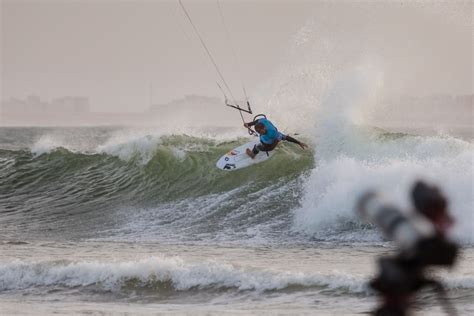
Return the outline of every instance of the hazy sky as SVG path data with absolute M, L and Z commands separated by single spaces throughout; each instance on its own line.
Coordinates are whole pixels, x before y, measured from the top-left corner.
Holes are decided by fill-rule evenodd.
M 413 6 L 403 1 L 266 1 L 260 0 L 240 1 L 220 0 L 233 43 L 237 48 L 240 63 L 237 68 L 220 17 L 216 1 L 182 0 L 236 93 L 240 93 L 239 73 L 243 74 L 250 96 L 258 95 L 262 86 L 282 70 L 302 62 L 331 64 L 333 68 L 344 68 L 364 58 L 377 61 L 384 73 L 386 87 L 396 94 L 472 93 L 472 1 L 431 2 L 425 1 Z M 151 82 L 154 102 L 164 102 L 190 94 L 220 96 L 215 84 L 217 77 L 177 1 L 139 0 L 120 1 L 116 0 L 1 0 L 1 98 L 24 97 L 29 94 L 36 94 L 46 99 L 68 95 L 89 96 L 94 110 L 140 111 L 149 106 Z

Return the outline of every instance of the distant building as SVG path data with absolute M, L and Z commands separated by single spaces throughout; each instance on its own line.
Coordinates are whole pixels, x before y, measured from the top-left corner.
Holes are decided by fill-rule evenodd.
M 179 110 L 199 109 L 203 110 L 203 108 L 207 107 L 211 107 L 222 106 L 222 102 L 219 98 L 210 97 L 195 95 L 187 95 L 182 99 L 174 100 L 166 104 L 155 104 L 150 106 L 147 112 L 154 113 L 160 113 L 172 111 L 172 112 L 176 112 Z
M 225 105 L 222 99 L 211 97 L 195 95 L 186 95 L 184 98 L 171 101 L 165 104 L 157 104 L 153 105 L 148 109 L 147 113 L 149 117 L 154 119 L 154 121 L 162 126 L 169 124 L 179 124 L 189 126 L 202 126 L 206 125 L 221 126 L 226 126 L 235 122 L 239 122 L 236 110 L 230 108 Z
M 89 100 L 85 97 L 64 97 L 58 98 L 53 100 L 49 107 L 49 111 L 55 112 L 66 113 L 86 113 L 90 112 Z
M 31 95 L 24 99 L 11 98 L 1 103 L 0 110 L 0 119 L 1 123 L 18 125 L 25 124 L 41 125 L 48 124 L 53 120 L 69 122 L 73 123 L 90 113 L 90 107 L 88 98 L 77 96 L 71 96 L 54 99 L 52 102 L 46 102 L 36 95 Z
M 36 114 L 41 113 L 46 111 L 48 104 L 44 102 L 42 102 L 38 96 L 30 95 L 24 100 L 13 98 L 6 101 L 2 102 L 2 113 L 6 116 L 11 115 L 32 114 Z
M 26 115 L 35 114 L 50 114 L 59 113 L 63 114 L 68 113 L 87 113 L 90 111 L 89 100 L 85 97 L 64 97 L 55 99 L 50 103 L 41 100 L 38 96 L 30 95 L 24 100 L 13 98 L 2 102 L 2 113 L 5 115 L 18 115 L 22 114 Z

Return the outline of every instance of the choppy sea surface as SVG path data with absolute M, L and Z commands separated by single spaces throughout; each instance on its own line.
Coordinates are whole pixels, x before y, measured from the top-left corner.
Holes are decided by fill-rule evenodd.
M 217 315 L 356 315 L 374 309 L 377 299 L 366 283 L 375 272 L 375 258 L 394 251 L 393 245 L 382 237 L 377 229 L 362 222 L 355 214 L 354 207 L 358 197 L 368 189 L 378 189 L 403 208 L 410 208 L 409 191 L 414 180 L 421 178 L 438 184 L 450 200 L 450 209 L 456 220 L 452 235 L 463 247 L 461 258 L 453 270 L 437 272 L 437 277 L 445 282 L 451 300 L 462 316 L 474 314 L 473 187 L 474 148 L 471 139 L 445 135 L 420 136 L 329 121 L 313 135 L 301 135 L 311 146 L 310 151 L 301 151 L 294 144 L 283 143 L 268 162 L 238 171 L 224 172 L 214 167 L 220 155 L 249 140 L 241 131 L 215 129 L 170 133 L 149 129 L 112 127 L 108 128 L 0 128 L 0 315 L 38 314 Z M 415 310 L 421 315 L 436 315 L 442 312 L 435 295 L 428 291 L 420 293 Z

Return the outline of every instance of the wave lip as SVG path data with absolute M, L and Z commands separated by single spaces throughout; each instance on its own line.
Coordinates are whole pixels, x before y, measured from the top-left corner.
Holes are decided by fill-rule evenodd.
M 68 262 L 64 261 L 29 263 L 19 261 L 0 265 L 0 291 L 23 290 L 39 287 L 61 287 L 72 288 L 93 286 L 106 291 L 118 291 L 131 286 L 135 288 L 152 288 L 159 291 L 164 288 L 178 292 L 193 290 L 214 290 L 233 289 L 237 291 L 254 291 L 258 292 L 288 290 L 295 288 L 301 288 L 321 287 L 332 290 L 342 291 L 351 294 L 367 293 L 365 282 L 360 278 L 343 274 L 331 275 L 309 274 L 290 272 L 264 271 L 237 268 L 232 265 L 213 262 L 199 263 L 186 263 L 178 257 L 168 258 L 153 257 L 142 261 L 113 263 L 109 262 Z

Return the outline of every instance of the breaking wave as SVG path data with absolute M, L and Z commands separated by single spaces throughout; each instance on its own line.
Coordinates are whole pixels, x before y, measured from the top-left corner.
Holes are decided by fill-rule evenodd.
M 152 257 L 144 260 L 133 262 L 79 262 L 53 261 L 33 263 L 21 262 L 4 263 L 0 265 L 0 291 L 17 290 L 23 290 L 32 287 L 62 287 L 71 288 L 92 286 L 98 290 L 109 291 L 119 291 L 132 288 L 145 288 L 157 291 L 189 291 L 194 289 L 205 290 L 233 289 L 237 291 L 254 291 L 258 292 L 287 290 L 293 287 L 306 288 L 317 287 L 349 293 L 367 293 L 368 290 L 363 279 L 343 274 L 326 275 L 297 273 L 293 272 L 257 270 L 233 267 L 233 265 L 213 262 L 197 263 L 187 263 L 177 257 L 173 258 Z
M 147 290 L 155 294 L 176 293 L 196 290 L 205 291 L 220 291 L 224 292 L 230 290 L 239 292 L 254 291 L 259 293 L 271 291 L 288 291 L 306 289 L 322 290 L 340 294 L 365 295 L 371 295 L 372 291 L 368 288 L 366 276 L 360 276 L 334 272 L 329 274 L 307 273 L 270 270 L 260 270 L 236 267 L 231 264 L 213 262 L 195 263 L 186 262 L 178 257 L 153 257 L 139 261 L 119 262 L 75 262 L 63 260 L 59 261 L 48 261 L 32 263 L 19 261 L 0 264 L 0 292 L 7 291 L 27 290 L 31 288 L 42 288 L 62 290 L 73 289 L 77 290 L 105 292 L 111 291 L 116 293 L 134 290 Z M 474 278 L 465 276 L 459 277 L 450 276 L 445 282 L 450 290 L 469 290 L 474 288 Z
M 371 111 L 370 93 L 363 94 L 375 86 L 364 73 L 357 72 L 336 83 L 323 102 L 319 120 L 314 133 L 316 147 L 314 156 L 315 165 L 305 183 L 301 207 L 294 209 L 294 230 L 311 235 L 318 239 L 351 241 L 358 240 L 374 241 L 380 238 L 357 219 L 353 210 L 358 198 L 368 190 L 378 190 L 402 208 L 408 209 L 412 207 L 409 197 L 411 187 L 416 179 L 422 179 L 438 185 L 449 199 L 450 210 L 457 221 L 453 235 L 463 243 L 470 244 L 474 242 L 474 223 L 472 219 L 474 206 L 473 184 L 474 174 L 474 145 L 470 142 L 446 135 L 422 136 L 399 133 L 390 133 L 380 129 L 368 127 L 365 119 Z

